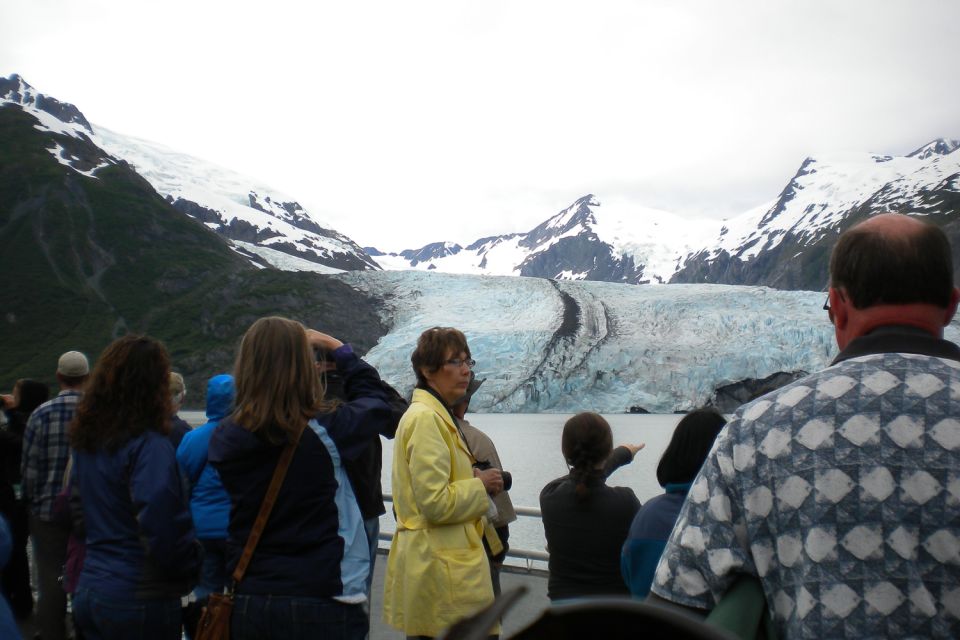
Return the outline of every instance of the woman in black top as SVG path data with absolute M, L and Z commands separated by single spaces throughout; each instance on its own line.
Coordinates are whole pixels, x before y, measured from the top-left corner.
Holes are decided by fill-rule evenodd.
M 608 487 L 604 479 L 617 468 L 630 462 L 642 445 L 612 447 L 612 432 L 606 420 L 598 414 L 586 412 L 575 415 L 564 424 L 561 447 L 571 473 L 546 484 L 540 495 L 540 505 L 549 554 L 549 569 L 548 596 L 554 601 L 586 596 L 613 595 L 630 595 L 620 572 L 620 551 L 634 516 L 641 505 L 632 489 L 621 487 Z

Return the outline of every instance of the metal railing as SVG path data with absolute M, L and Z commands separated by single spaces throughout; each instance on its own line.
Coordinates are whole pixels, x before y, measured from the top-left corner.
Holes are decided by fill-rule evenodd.
M 506 557 L 524 561 L 524 566 L 504 565 L 504 569 L 529 573 L 540 573 L 544 570 L 533 566 L 532 562 L 542 562 L 546 563 L 549 559 L 549 553 L 545 551 L 509 547 Z M 514 511 L 518 516 L 542 519 L 542 514 L 539 508 L 521 506 L 515 506 Z M 393 532 L 386 532 L 380 531 L 379 540 L 390 542 L 393 536 Z M 384 494 L 384 501 L 393 504 L 393 498 L 391 494 Z

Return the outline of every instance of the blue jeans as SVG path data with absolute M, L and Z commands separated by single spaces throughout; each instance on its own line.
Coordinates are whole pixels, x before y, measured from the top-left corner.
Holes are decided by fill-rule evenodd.
M 200 540 L 204 550 L 204 555 L 200 580 L 194 591 L 198 600 L 205 599 L 211 592 L 222 593 L 227 580 L 226 563 L 226 541 L 222 539 L 212 540 Z
M 184 634 L 188 640 L 192 640 L 195 635 L 197 626 L 210 593 L 222 593 L 228 577 L 226 571 L 226 542 L 222 539 L 205 539 L 200 541 L 204 550 L 203 562 L 199 582 L 193 590 L 191 601 L 183 609 L 182 614 L 183 618 Z
M 126 640 L 179 640 L 181 636 L 181 615 L 179 598 L 149 600 L 140 600 L 109 595 L 87 588 L 78 588 L 73 597 L 73 609 L 75 620 L 85 640 L 112 640 L 122 638 Z
M 370 624 L 360 604 L 345 604 L 329 598 L 319 598 L 258 595 L 236 595 L 231 622 L 231 640 L 252 640 L 267 639 L 290 640 L 362 640 L 368 632 Z

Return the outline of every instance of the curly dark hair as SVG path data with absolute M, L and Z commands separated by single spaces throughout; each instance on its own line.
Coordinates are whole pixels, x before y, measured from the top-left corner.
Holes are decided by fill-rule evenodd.
M 114 341 L 101 354 L 91 375 L 70 428 L 70 444 L 78 450 L 91 452 L 104 449 L 112 452 L 131 439 L 149 430 L 157 431 L 165 435 L 169 433 L 172 410 L 169 388 L 170 359 L 163 344 L 148 336 L 128 335 Z

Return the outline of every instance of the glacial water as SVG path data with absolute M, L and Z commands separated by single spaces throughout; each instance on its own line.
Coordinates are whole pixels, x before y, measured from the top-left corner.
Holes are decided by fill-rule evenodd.
M 513 486 L 509 494 L 514 505 L 539 508 L 539 494 L 545 483 L 568 473 L 561 451 L 561 435 L 564 422 L 573 414 L 468 414 L 466 419 L 493 439 L 505 470 L 513 475 Z M 613 430 L 614 444 L 645 443 L 645 448 L 638 453 L 632 463 L 617 470 L 608 480 L 608 485 L 631 487 L 642 503 L 663 491 L 656 480 L 656 467 L 676 424 L 682 416 L 673 414 L 610 414 L 605 416 Z M 520 516 L 510 527 L 510 547 L 545 551 L 545 540 L 540 519 Z M 390 493 L 391 467 L 393 449 L 391 440 L 383 440 L 384 445 L 382 481 L 385 493 Z M 381 531 L 394 531 L 395 523 L 388 504 L 388 513 L 381 518 Z

